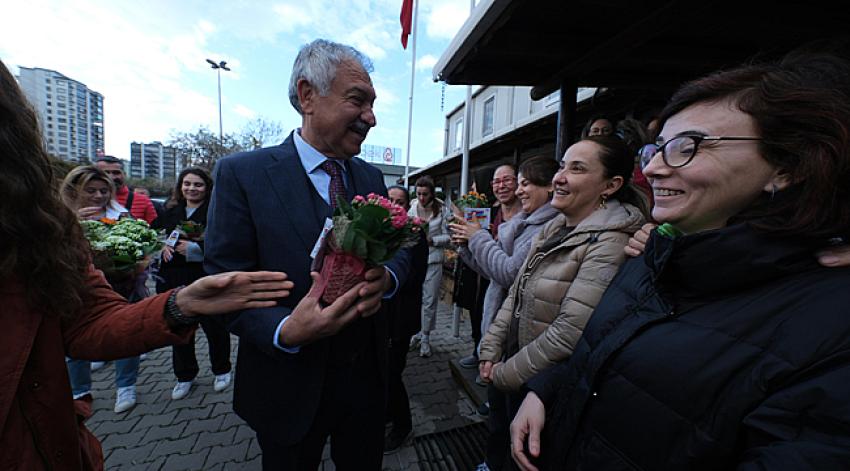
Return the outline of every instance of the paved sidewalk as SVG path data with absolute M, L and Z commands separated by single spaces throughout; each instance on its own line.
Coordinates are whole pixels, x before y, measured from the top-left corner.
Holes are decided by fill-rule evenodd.
M 138 405 L 130 411 L 122 414 L 114 414 L 114 367 L 110 364 L 93 374 L 94 416 L 86 423 L 102 442 L 107 469 L 174 470 L 261 470 L 260 452 L 254 433 L 232 410 L 232 386 L 222 393 L 213 392 L 206 342 L 203 331 L 199 329 L 195 347 L 201 371 L 189 396 L 182 400 L 172 402 L 170 395 L 175 379 L 172 372 L 170 347 L 153 351 L 142 361 L 137 385 Z M 453 381 L 448 364 L 449 360 L 468 354 L 472 344 L 468 317 L 463 319 L 460 338 L 451 337 L 451 316 L 449 307 L 441 303 L 438 315 L 438 330 L 432 334 L 433 357 L 421 359 L 417 353 L 410 353 L 405 379 L 409 394 L 416 436 L 450 429 L 483 420 L 475 411 L 474 405 Z M 396 453 L 384 456 L 384 470 L 418 470 L 414 448 L 409 444 Z M 235 365 L 237 344 L 236 337 L 232 337 L 232 358 Z M 327 459 L 323 464 L 323 470 L 335 469 Z

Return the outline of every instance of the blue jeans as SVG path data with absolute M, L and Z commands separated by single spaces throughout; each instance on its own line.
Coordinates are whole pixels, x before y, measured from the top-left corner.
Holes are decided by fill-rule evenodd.
M 86 360 L 77 360 L 66 357 L 66 363 L 70 380 L 73 395 L 76 396 L 87 393 L 91 391 L 91 362 Z M 136 385 L 139 368 L 140 356 L 135 356 L 114 361 L 116 376 L 116 385 L 118 388 Z

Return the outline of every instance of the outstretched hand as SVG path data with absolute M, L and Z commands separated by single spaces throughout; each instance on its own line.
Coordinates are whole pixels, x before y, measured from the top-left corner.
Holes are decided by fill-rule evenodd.
M 313 281 L 310 291 L 298 304 L 294 309 L 278 334 L 281 345 L 296 346 L 305 345 L 335 334 L 346 325 L 360 317 L 362 313 L 358 308 L 359 304 L 355 304 L 358 298 L 358 294 L 367 286 L 367 282 L 360 282 L 340 296 L 331 304 L 323 308 L 319 303 L 322 293 L 319 288 L 321 281 L 321 275 L 317 272 L 311 272 L 311 277 Z
M 537 467 L 533 465 L 525 450 L 526 440 L 528 447 L 528 454 L 535 458 L 540 457 L 540 436 L 545 420 L 545 405 L 534 392 L 528 392 L 510 426 L 511 454 L 513 459 L 522 471 L 537 471 Z
M 275 306 L 278 299 L 289 296 L 293 283 L 287 280 L 287 274 L 279 272 L 258 271 L 260 272 L 229 272 L 203 277 L 178 292 L 176 299 L 177 306 L 185 316 L 214 315 L 252 308 L 258 308 Z

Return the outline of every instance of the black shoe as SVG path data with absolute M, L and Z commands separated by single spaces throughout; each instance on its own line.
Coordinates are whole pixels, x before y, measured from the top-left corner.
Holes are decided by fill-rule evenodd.
M 484 402 L 478 407 L 478 411 L 477 411 L 479 415 L 486 416 L 489 414 L 489 404 L 488 402 Z
M 479 364 L 479 358 L 474 355 L 470 355 L 459 360 L 459 365 L 464 368 L 471 369 L 478 368 Z
M 395 453 L 404 445 L 405 445 L 412 436 L 412 430 L 408 431 L 405 433 L 398 433 L 394 430 L 391 430 L 385 438 L 384 449 L 384 455 Z

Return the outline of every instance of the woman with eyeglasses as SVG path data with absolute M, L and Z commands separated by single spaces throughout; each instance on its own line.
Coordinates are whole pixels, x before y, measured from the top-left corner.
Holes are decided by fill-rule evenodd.
M 511 427 L 513 457 L 522 469 L 667 469 L 676 470 L 849 469 L 850 450 L 850 268 L 829 268 L 819 265 L 812 254 L 847 235 L 850 220 L 850 61 L 832 55 L 800 52 L 774 64 L 751 65 L 715 74 L 682 86 L 662 113 L 658 144 L 644 149 L 642 165 L 655 193 L 654 218 L 663 224 L 651 234 L 644 256 L 627 261 L 598 305 L 571 359 L 528 381 L 529 392 Z

